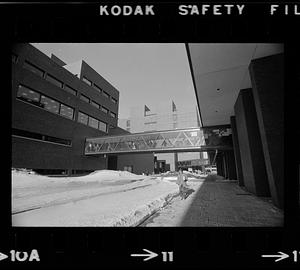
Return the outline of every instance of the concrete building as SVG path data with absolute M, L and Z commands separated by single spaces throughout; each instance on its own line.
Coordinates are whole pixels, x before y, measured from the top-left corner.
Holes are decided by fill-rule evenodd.
M 117 127 L 119 96 L 119 91 L 86 63 L 82 61 L 72 65 L 68 65 L 54 55 L 50 58 L 29 44 L 17 44 L 12 47 L 12 167 L 32 169 L 47 174 L 73 174 L 107 168 L 107 157 L 88 157 L 83 155 L 85 137 L 94 136 L 103 136 L 113 134 L 128 133 Z
M 282 44 L 251 44 L 190 44 L 186 45 L 202 123 L 204 128 L 215 127 L 223 125 L 231 126 L 233 142 L 233 151 L 220 151 L 217 156 L 218 173 L 227 178 L 237 177 L 240 185 L 245 187 L 250 192 L 258 196 L 271 196 L 274 204 L 283 209 L 284 179 L 284 130 L 283 125 L 284 75 L 284 57 Z

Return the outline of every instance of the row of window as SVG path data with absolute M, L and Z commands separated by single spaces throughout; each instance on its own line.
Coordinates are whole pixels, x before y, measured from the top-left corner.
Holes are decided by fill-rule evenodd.
M 89 126 L 93 128 L 98 129 L 106 133 L 108 128 L 107 123 L 101 121 L 86 114 L 82 112 L 78 112 L 78 122 Z
M 49 111 L 53 113 L 58 114 L 72 120 L 74 119 L 74 109 L 66 105 L 46 96 L 35 91 L 23 85 L 19 85 L 17 94 L 17 98 L 21 100 Z M 107 132 L 108 128 L 107 123 L 101 121 L 86 114 L 82 112 L 78 112 L 78 122 L 100 130 L 106 132 Z
M 83 77 L 82 80 L 84 82 L 95 89 L 96 90 L 100 93 L 105 97 L 111 99 L 112 102 L 116 104 L 117 104 L 117 99 L 116 99 L 112 97 L 105 91 L 101 89 L 98 85 L 94 83 L 90 80 L 85 77 Z
M 44 78 L 51 83 L 57 86 L 74 95 L 75 96 L 77 96 L 77 91 L 70 86 L 57 79 L 49 74 L 44 72 L 43 70 L 31 63 L 27 61 L 25 61 L 23 67 L 28 70 L 43 78 Z M 116 99 L 112 97 L 110 98 L 110 95 L 95 84 L 94 84 L 90 81 L 84 77 L 83 76 L 83 81 L 92 86 L 99 92 L 104 96 L 111 99 L 113 103 L 117 104 L 117 100 Z M 16 62 L 17 56 L 13 54 L 12 57 L 12 61 Z M 82 96 L 85 96 L 81 94 L 80 98 L 83 99 Z M 90 99 L 86 97 L 88 100 Z
M 80 99 L 88 103 L 89 103 L 98 109 L 99 109 L 103 112 L 107 114 L 109 113 L 110 116 L 114 118 L 118 117 L 116 115 L 116 114 L 110 111 L 106 108 L 103 106 L 99 106 L 101 105 L 96 102 L 92 100 L 88 97 L 82 94 L 80 95 Z
M 73 120 L 74 116 L 74 109 L 66 105 L 46 96 L 35 91 L 23 85 L 19 85 L 17 94 L 17 98 L 24 101 L 49 111 L 53 113 L 58 114 L 67 118 Z
M 48 142 L 70 146 L 72 145 L 72 141 L 70 140 L 64 139 L 46 135 L 23 130 L 12 128 L 12 135 L 15 136 L 31 139 Z
M 65 84 L 59 80 L 47 73 L 47 74 L 41 69 L 33 64 L 27 61 L 25 61 L 23 67 L 28 70 L 43 78 L 44 78 L 51 83 L 55 85 L 76 96 L 77 95 L 77 91 L 71 87 L 69 85 Z

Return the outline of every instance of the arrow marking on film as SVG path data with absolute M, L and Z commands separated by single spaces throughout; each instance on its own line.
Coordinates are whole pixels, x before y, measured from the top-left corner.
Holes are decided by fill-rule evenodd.
M 158 254 L 153 252 L 146 249 L 144 249 L 142 250 L 146 252 L 149 254 L 131 254 L 132 257 L 148 257 L 143 260 L 144 261 L 146 261 L 151 259 L 157 256 L 158 256 Z
M 288 254 L 281 252 L 277 252 L 281 254 L 279 255 L 275 255 L 277 254 L 273 255 L 262 255 L 262 257 L 271 257 L 269 258 L 274 257 L 280 257 L 274 261 L 276 262 L 287 258 L 290 256 Z
M 5 259 L 9 257 L 7 255 L 0 252 L 0 261 Z

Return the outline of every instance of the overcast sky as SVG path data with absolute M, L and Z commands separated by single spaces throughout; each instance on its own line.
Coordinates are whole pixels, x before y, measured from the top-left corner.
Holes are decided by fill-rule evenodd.
M 86 43 L 35 43 L 32 44 L 44 53 L 49 56 L 53 53 L 67 64 L 81 60 L 85 61 L 108 81 L 120 92 L 119 113 L 119 118 L 127 118 L 129 115 L 130 108 L 138 104 L 146 104 L 150 109 L 156 105 L 166 103 L 166 106 L 170 106 L 170 100 L 174 101 L 177 107 L 178 111 L 190 110 L 196 107 L 196 100 L 186 52 L 185 45 L 176 43 L 157 44 L 153 43 Z

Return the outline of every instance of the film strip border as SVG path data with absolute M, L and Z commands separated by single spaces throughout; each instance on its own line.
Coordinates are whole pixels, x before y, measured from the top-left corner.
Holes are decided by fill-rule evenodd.
M 274 258 L 263 258 L 262 255 L 273 254 L 280 252 L 290 253 L 290 257 L 287 261 L 282 260 L 281 265 L 298 265 L 293 261 L 292 254 L 293 249 L 297 249 L 297 243 L 292 241 L 293 236 L 279 228 L 274 229 L 250 228 L 220 229 L 198 228 L 159 228 L 151 230 L 129 229 L 108 228 L 54 229 L 33 228 L 27 229 L 23 228 L 11 233 L 5 247 L 1 244 L 1 252 L 12 255 L 11 249 L 15 252 L 28 252 L 28 259 L 32 250 L 37 250 L 39 255 L 39 261 L 35 260 L 33 255 L 32 261 L 19 262 L 16 258 L 14 262 L 4 261 L 0 263 L 23 265 L 25 263 L 35 266 L 41 265 L 46 266 L 96 266 L 110 268 L 120 266 L 141 267 L 145 268 L 157 265 L 182 267 L 203 266 L 214 267 L 235 266 L 240 267 L 277 265 Z M 143 249 L 160 255 L 148 261 L 131 256 L 132 254 L 143 253 Z M 163 256 L 171 253 L 172 257 Z M 21 259 L 25 257 L 22 253 Z
M 239 42 L 252 40 L 268 40 L 273 37 L 281 41 L 286 35 L 286 29 L 296 22 L 297 16 L 292 16 L 293 5 L 289 9 L 289 15 L 284 14 L 284 7 L 277 8 L 280 12 L 270 16 L 270 4 L 256 2 L 247 4 L 244 15 L 214 15 L 198 16 L 194 15 L 182 16 L 178 14 L 178 3 L 155 3 L 156 11 L 154 16 L 99 16 L 100 3 L 84 5 L 77 4 L 43 5 L 2 5 L 3 15 L 9 16 L 11 37 L 15 41 L 19 42 L 30 41 L 38 39 L 45 42 L 64 41 L 69 40 L 73 42 L 93 42 L 97 41 L 114 42 L 151 42 L 155 41 L 166 42 L 187 42 L 206 41 L 211 42 L 223 40 L 230 41 L 238 40 Z

